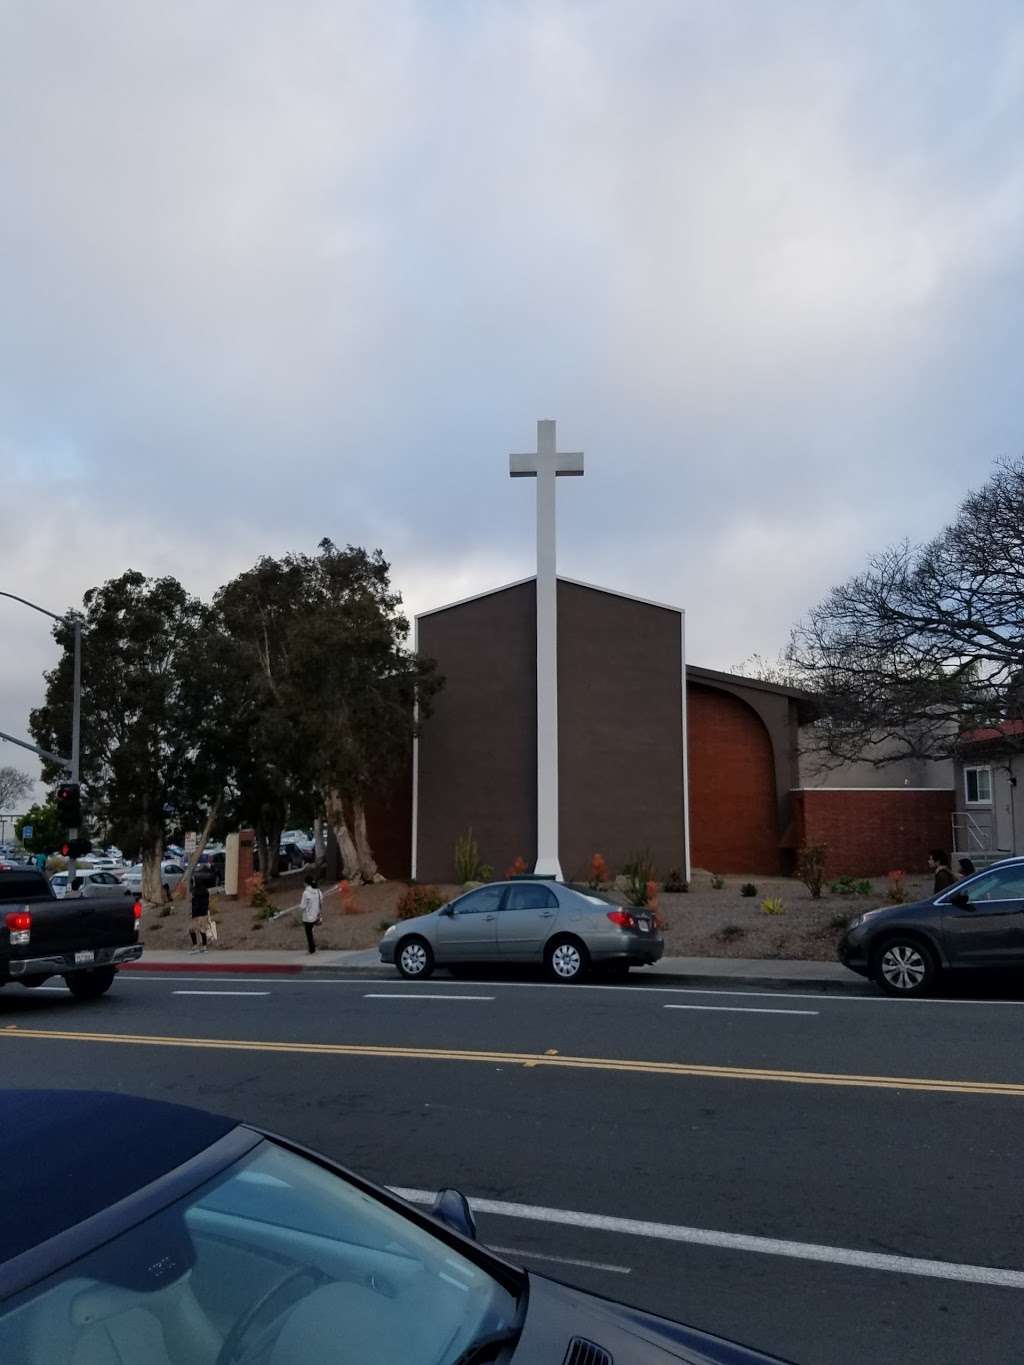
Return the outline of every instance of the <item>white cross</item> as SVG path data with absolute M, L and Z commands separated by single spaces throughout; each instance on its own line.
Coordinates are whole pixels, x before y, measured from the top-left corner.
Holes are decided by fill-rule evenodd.
M 537 852 L 536 873 L 563 879 L 559 858 L 558 791 L 556 514 L 555 477 L 584 475 L 583 453 L 557 453 L 555 420 L 540 420 L 537 424 L 537 452 L 529 454 L 510 454 L 509 477 L 537 477 L 537 574 L 536 578 L 537 630 Z

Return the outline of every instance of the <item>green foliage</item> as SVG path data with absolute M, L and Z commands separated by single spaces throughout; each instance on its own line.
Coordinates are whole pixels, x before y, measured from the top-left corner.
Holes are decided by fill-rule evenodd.
M 390 928 L 395 921 L 387 919 L 381 919 L 376 926 L 376 931 L 382 934 Z
M 854 893 L 860 896 L 871 897 L 874 893 L 873 883 L 867 879 L 861 879 L 854 882 Z
M 834 930 L 841 931 L 846 929 L 852 917 L 851 913 L 838 912 L 832 916 L 829 922 L 829 927 Z
M 60 847 L 66 837 L 66 833 L 52 801 L 48 801 L 43 805 L 35 805 L 30 808 L 17 828 L 16 832 L 24 847 L 31 853 L 48 853 Z M 31 825 L 33 830 L 32 837 L 27 840 L 22 838 L 21 830 L 26 825 Z
M 743 884 L 740 889 L 741 896 L 748 898 L 756 897 L 758 893 L 758 889 L 756 884 L 748 882 Z
M 680 869 L 674 867 L 667 874 L 662 888 L 664 892 L 671 893 L 686 893 L 689 889 L 688 883 L 684 878 Z
M 829 890 L 831 894 L 840 895 L 849 895 L 856 894 L 856 888 L 857 884 L 853 878 L 847 875 L 844 875 L 832 881 L 829 885 Z
M 650 849 L 643 849 L 632 853 L 623 866 L 623 873 L 627 881 L 627 893 L 630 904 L 640 907 L 647 906 L 650 899 L 650 884 L 654 882 L 655 874 L 654 859 Z
M 820 898 L 822 889 L 827 850 L 826 845 L 805 845 L 799 850 L 797 869 L 798 875 L 805 885 L 814 899 Z
M 479 880 L 486 883 L 494 880 L 495 875 L 494 868 L 488 864 L 483 864 L 479 870 Z
M 473 881 L 482 882 L 487 879 L 482 875 L 485 869 L 480 859 L 479 846 L 471 828 L 456 838 L 454 850 L 455 881 L 461 883 Z
M 781 897 L 766 897 L 761 902 L 761 908 L 763 912 L 768 915 L 780 915 L 784 913 L 784 903 Z
M 747 931 L 745 927 L 738 924 L 730 923 L 723 926 L 717 932 L 716 937 L 721 941 L 726 943 L 737 940 L 745 936 Z
M 719 890 L 724 889 L 726 883 L 724 877 L 716 873 L 712 873 L 710 877 L 710 885 L 712 889 Z
M 399 899 L 396 909 L 396 918 L 400 921 L 431 913 L 446 903 L 446 897 L 435 886 L 411 884 Z M 388 922 L 384 922 L 384 928 L 388 927 Z
M 905 903 L 910 900 L 910 894 L 905 885 L 905 873 L 901 870 L 892 870 L 887 875 L 887 884 L 885 892 L 885 898 L 888 903 L 897 904 Z
M 167 918 L 171 916 L 172 912 L 171 906 L 166 904 L 159 909 L 158 914 L 158 918 Z

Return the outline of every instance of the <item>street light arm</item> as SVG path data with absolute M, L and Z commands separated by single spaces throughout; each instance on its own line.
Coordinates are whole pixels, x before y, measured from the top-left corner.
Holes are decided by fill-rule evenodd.
M 0 730 L 0 739 L 7 741 L 60 765 L 65 768 L 70 769 L 72 761 L 66 757 L 52 753 L 8 734 Z
M 56 621 L 64 621 L 68 617 L 58 615 L 51 612 L 24 598 L 8 592 L 0 591 L 0 596 L 18 602 L 31 608 L 42 614 L 47 616 Z

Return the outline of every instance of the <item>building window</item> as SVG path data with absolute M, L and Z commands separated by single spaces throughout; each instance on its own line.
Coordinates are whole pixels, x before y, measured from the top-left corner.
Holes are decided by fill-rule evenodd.
M 964 770 L 966 801 L 968 805 L 989 805 L 992 801 L 991 768 L 987 767 L 969 767 Z

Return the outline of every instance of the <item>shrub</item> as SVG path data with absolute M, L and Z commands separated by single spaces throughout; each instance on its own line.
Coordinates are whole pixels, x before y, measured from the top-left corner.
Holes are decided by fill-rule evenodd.
M 824 868 L 827 852 L 826 845 L 804 845 L 800 850 L 798 860 L 798 875 L 809 891 L 812 898 L 820 898 L 822 889 Z
M 649 849 L 634 852 L 624 865 L 623 871 L 627 881 L 627 892 L 631 904 L 638 906 L 647 906 L 649 899 L 649 887 L 654 883 L 655 873 L 653 857 Z
M 862 879 L 854 882 L 854 888 L 855 894 L 862 896 L 872 896 L 875 892 L 871 881 L 867 879 Z
M 494 880 L 495 874 L 494 868 L 488 864 L 482 864 L 479 869 L 479 880 L 486 883 Z
M 391 927 L 394 921 L 386 919 L 381 919 L 376 926 L 376 931 L 383 934 L 385 932 Z
M 339 891 L 341 903 L 341 910 L 343 915 L 350 915 L 362 913 L 362 908 L 356 898 L 352 886 L 346 878 L 339 883 Z
M 599 853 L 594 853 L 591 860 L 587 884 L 591 890 L 597 890 L 610 880 L 609 868 L 603 856 Z
M 681 870 L 677 868 L 673 868 L 667 874 L 663 884 L 663 891 L 670 893 L 687 893 L 689 889 L 688 883 L 683 877 Z
M 250 905 L 261 912 L 262 918 L 267 918 L 274 909 L 267 893 L 263 875 L 259 873 L 254 873 L 246 880 L 245 887 Z
M 256 918 L 251 925 L 251 929 L 255 931 L 260 931 L 263 929 L 264 925 L 262 921 Z
M 158 918 L 166 918 L 170 916 L 172 912 L 171 906 L 165 904 L 158 910 Z
M 841 877 L 832 881 L 829 886 L 829 890 L 831 894 L 842 895 L 855 894 L 856 888 L 856 884 L 853 878 L 847 875 Z
M 749 882 L 742 885 L 740 889 L 740 893 L 742 897 L 750 898 L 755 897 L 758 893 L 757 885 Z
M 155 932 L 161 930 L 163 926 L 157 923 L 150 924 L 147 929 L 147 932 Z
M 784 911 L 784 903 L 781 897 L 766 897 L 761 902 L 761 908 L 764 913 L 770 915 L 781 915 Z
M 396 905 L 396 919 L 405 920 L 429 913 L 440 908 L 446 901 L 445 895 L 433 886 L 409 885 Z
M 454 850 L 455 876 L 457 882 L 483 881 L 483 868 L 481 863 L 478 843 L 471 829 L 456 839 Z
M 717 932 L 716 937 L 723 942 L 728 942 L 736 940 L 744 936 L 747 932 L 745 927 L 738 924 L 731 923 L 725 925 Z
M 521 855 L 517 855 L 513 862 L 505 871 L 505 879 L 510 879 L 525 874 L 527 870 L 527 864 Z
M 905 873 L 898 869 L 888 872 L 887 877 L 887 885 L 884 898 L 890 903 L 901 904 L 906 902 L 911 898 L 905 886 Z
M 829 922 L 829 927 L 834 930 L 846 930 L 852 916 L 847 913 L 840 912 L 833 915 Z
M 723 889 L 725 886 L 725 878 L 719 874 L 712 873 L 710 877 L 710 885 L 712 889 L 719 890 Z

